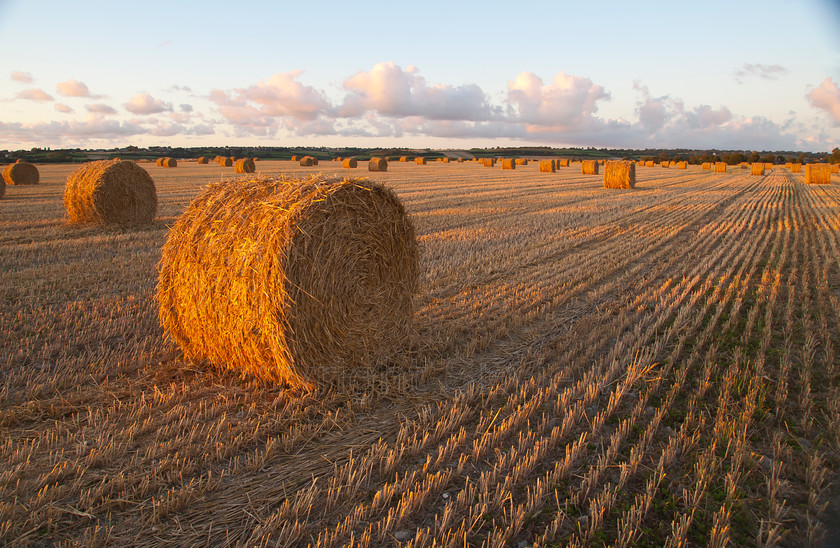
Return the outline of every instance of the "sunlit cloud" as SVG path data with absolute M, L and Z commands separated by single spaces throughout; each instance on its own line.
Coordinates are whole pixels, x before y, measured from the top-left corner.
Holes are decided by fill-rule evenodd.
M 74 112 L 74 110 L 69 106 L 65 104 L 61 103 L 55 103 L 54 107 L 56 111 L 68 114 Z
M 105 104 L 100 103 L 87 105 L 85 107 L 88 112 L 108 115 L 118 113 L 115 109 Z
M 53 97 L 41 89 L 37 88 L 28 88 L 18 93 L 15 97 L 19 99 L 42 102 L 49 101 L 53 101 Z
M 138 114 L 147 115 L 172 110 L 171 104 L 155 98 L 148 93 L 138 93 L 129 100 L 124 106 L 126 110 L 134 114 Z
M 32 74 L 28 72 L 16 71 L 11 71 L 11 79 L 16 82 L 28 84 L 32 84 L 34 80 Z
M 253 125 L 262 126 L 268 125 L 263 119 L 275 117 L 292 117 L 302 120 L 314 120 L 320 115 L 326 112 L 330 105 L 323 92 L 313 87 L 302 84 L 296 80 L 303 71 L 273 74 L 268 80 L 262 80 L 251 86 L 230 91 L 212 90 L 209 99 L 218 105 L 219 112 L 233 124 L 250 124 L 251 118 L 259 118 Z
M 825 111 L 832 118 L 834 126 L 840 126 L 840 87 L 834 82 L 832 78 L 827 77 L 820 85 L 813 89 L 806 95 L 806 99 L 808 100 L 812 107 Z
M 56 86 L 56 90 L 59 95 L 70 97 L 79 97 L 98 98 L 102 96 L 93 96 L 88 89 L 87 85 L 74 79 L 71 79 L 63 82 L 59 82 Z

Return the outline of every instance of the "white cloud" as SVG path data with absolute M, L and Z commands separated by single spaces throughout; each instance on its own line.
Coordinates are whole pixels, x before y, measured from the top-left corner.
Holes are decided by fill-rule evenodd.
M 138 125 L 103 119 L 99 117 L 93 117 L 83 121 L 43 122 L 27 124 L 19 123 L 6 123 L 0 122 L 0 138 L 7 141 L 23 143 L 39 142 L 62 143 L 70 144 L 84 142 L 93 139 L 126 137 L 140 134 L 145 132 L 143 128 Z
M 23 90 L 16 95 L 16 98 L 20 99 L 43 102 L 52 101 L 53 97 L 44 91 L 38 88 L 30 88 Z
M 763 79 L 770 80 L 777 80 L 779 76 L 788 74 L 789 70 L 777 64 L 769 65 L 748 63 L 744 63 L 744 65 L 735 71 L 735 79 L 740 84 L 749 76 L 757 76 Z
M 812 107 L 825 111 L 833 120 L 833 126 L 840 126 L 840 87 L 834 82 L 832 78 L 828 77 L 818 86 L 810 91 L 806 96 Z
M 257 84 L 227 92 L 220 90 L 213 90 L 209 98 L 219 106 L 219 110 L 231 123 L 249 125 L 252 117 L 260 118 L 264 121 L 256 121 L 254 125 L 261 126 L 267 125 L 264 119 L 276 117 L 292 117 L 301 120 L 315 120 L 329 109 L 330 105 L 323 92 L 313 87 L 301 84 L 296 79 L 302 74 L 301 70 L 292 72 L 275 74 L 266 81 L 261 80 Z
M 59 95 L 71 97 L 82 97 L 99 98 L 100 96 L 92 96 L 87 86 L 87 85 L 74 79 L 71 79 L 63 82 L 59 82 L 56 86 L 56 90 Z
M 27 84 L 32 84 L 34 80 L 32 74 L 28 72 L 16 71 L 12 71 L 11 75 L 11 79 L 14 81 Z
M 111 114 L 116 114 L 117 112 L 115 109 L 105 104 L 100 103 L 87 105 L 85 107 L 88 112 L 106 115 Z
M 69 106 L 65 104 L 61 103 L 55 103 L 54 107 L 56 111 L 64 113 L 71 113 L 75 111 Z
M 153 98 L 149 93 L 138 93 L 129 100 L 124 106 L 126 110 L 134 114 L 140 114 L 144 115 L 157 113 L 172 110 L 172 105 L 161 100 Z
M 524 71 L 513 81 L 508 83 L 508 102 L 513 108 L 513 120 L 533 126 L 529 131 L 537 133 L 548 131 L 577 131 L 599 125 L 600 121 L 595 117 L 598 101 L 610 99 L 609 94 L 600 86 L 593 83 L 590 79 L 560 72 L 556 75 L 551 83 L 547 85 L 537 75 Z

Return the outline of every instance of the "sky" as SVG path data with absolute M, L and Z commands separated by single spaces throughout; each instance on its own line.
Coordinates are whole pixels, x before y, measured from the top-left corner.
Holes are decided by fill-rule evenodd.
M 333 146 L 433 148 L 548 146 L 829 151 L 840 145 L 840 0 L 764 0 L 684 2 L 607 1 L 569 2 L 429 1 L 410 3 L 359 0 L 355 3 L 312 0 L 306 3 L 241 1 L 233 2 L 0 0 L 0 149 L 148 146 Z

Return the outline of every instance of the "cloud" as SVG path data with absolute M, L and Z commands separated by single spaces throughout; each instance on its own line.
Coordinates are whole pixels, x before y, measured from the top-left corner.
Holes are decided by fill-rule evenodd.
M 14 81 L 27 84 L 32 84 L 34 80 L 31 73 L 27 72 L 17 71 L 12 71 L 11 75 L 11 79 Z
M 44 91 L 38 88 L 29 88 L 24 90 L 23 90 L 16 95 L 16 98 L 21 99 L 44 102 L 47 101 L 53 101 L 53 97 Z
M 827 77 L 820 85 L 810 91 L 805 97 L 813 107 L 827 112 L 832 119 L 834 126 L 840 126 L 840 87 L 834 82 L 832 78 Z
M 55 110 L 64 113 L 71 113 L 75 111 L 69 106 L 65 104 L 61 103 L 55 103 L 54 108 L 55 106 Z
M 26 143 L 36 142 L 65 143 L 76 143 L 105 138 L 110 139 L 136 135 L 146 132 L 141 126 L 129 123 L 122 123 L 112 120 L 106 120 L 100 117 L 92 117 L 84 121 L 44 122 L 28 124 L 18 123 L 6 123 L 0 122 L 0 137 L 8 141 Z
M 179 107 L 181 111 L 186 113 L 194 111 L 193 110 L 193 106 L 189 104 L 180 104 Z
M 743 80 L 750 76 L 757 76 L 763 79 L 772 80 L 777 80 L 779 76 L 788 74 L 789 70 L 777 64 L 769 65 L 746 63 L 743 66 L 735 71 L 735 79 L 739 84 L 743 83 Z
M 191 92 L 193 90 L 188 86 L 177 85 L 173 85 L 165 91 Z
M 271 119 L 278 117 L 292 117 L 300 120 L 311 121 L 316 119 L 331 107 L 323 92 L 313 87 L 301 84 L 296 79 L 302 74 L 301 70 L 292 72 L 275 74 L 266 81 L 261 80 L 255 85 L 230 91 L 212 90 L 209 99 L 218 105 L 219 112 L 232 123 L 239 125 L 248 125 L 256 127 L 264 127 L 275 124 Z
M 107 114 L 116 114 L 117 112 L 115 109 L 105 104 L 100 103 L 87 105 L 85 107 L 88 112 L 106 115 Z
M 358 72 L 344 82 L 343 86 L 348 92 L 337 112 L 338 117 L 358 117 L 370 111 L 389 117 L 419 116 L 432 120 L 485 120 L 501 117 L 501 110 L 491 106 L 486 95 L 479 86 L 472 84 L 454 86 L 442 84 L 428 85 L 416 67 L 410 66 L 405 70 L 391 62 L 376 64 L 369 72 Z
M 149 93 L 138 93 L 129 100 L 124 106 L 126 110 L 134 114 L 140 114 L 147 115 L 172 110 L 171 104 L 162 101 L 154 98 Z
M 514 81 L 508 83 L 508 101 L 513 109 L 513 118 L 518 122 L 532 126 L 528 131 L 537 133 L 547 131 L 575 131 L 600 125 L 599 120 L 595 117 L 598 101 L 609 100 L 610 96 L 601 86 L 595 84 L 588 78 L 567 74 L 561 70 L 547 86 L 535 73 L 521 72 Z
M 56 90 L 59 95 L 71 97 L 81 97 L 98 98 L 101 96 L 92 96 L 86 84 L 85 84 L 74 79 L 71 79 L 63 82 L 59 82 L 56 86 Z

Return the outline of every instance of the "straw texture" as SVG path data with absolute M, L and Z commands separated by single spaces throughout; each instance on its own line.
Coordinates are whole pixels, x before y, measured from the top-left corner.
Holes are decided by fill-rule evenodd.
M 595 160 L 584 160 L 581 164 L 581 170 L 582 174 L 597 175 L 599 172 L 599 163 Z
M 34 185 L 39 183 L 40 177 L 37 167 L 27 161 L 18 160 L 17 162 L 8 165 L 3 171 L 3 179 L 6 185 Z
M 805 167 L 805 184 L 830 184 L 830 177 L 831 173 L 829 164 L 825 163 L 817 163 L 813 164 L 807 164 Z
M 151 223 L 154 219 L 157 208 L 157 201 L 155 185 L 151 177 L 144 169 L 129 161 L 113 160 L 102 160 L 84 164 L 68 177 L 65 188 L 64 203 L 70 221 L 78 223 L 116 224 L 123 225 L 138 225 Z
M 372 157 L 368 164 L 368 170 L 372 172 L 382 172 L 387 171 L 388 163 L 385 158 L 377 157 Z
M 609 161 L 605 163 L 604 174 L 604 187 L 614 189 L 631 189 L 635 187 L 635 163 L 631 161 Z

